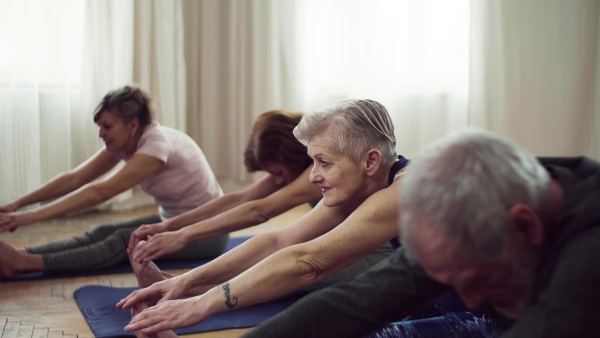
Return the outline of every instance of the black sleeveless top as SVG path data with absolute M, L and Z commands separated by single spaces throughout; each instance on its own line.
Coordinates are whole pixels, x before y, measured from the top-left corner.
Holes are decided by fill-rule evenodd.
M 398 155 L 398 161 L 394 163 L 390 171 L 388 182 L 388 186 L 389 186 L 393 183 L 395 175 L 402 169 L 406 167 L 410 161 L 401 155 Z
M 410 161 L 401 155 L 398 156 L 399 160 L 395 162 L 390 171 L 388 183 L 388 187 L 389 186 L 393 183 L 395 175 L 402 169 L 406 167 Z M 390 243 L 394 249 L 399 248 L 400 244 L 397 237 L 394 237 L 394 238 L 390 240 Z

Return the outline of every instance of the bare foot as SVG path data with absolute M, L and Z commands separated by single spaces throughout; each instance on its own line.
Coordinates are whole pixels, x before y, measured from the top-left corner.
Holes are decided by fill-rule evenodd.
M 139 288 L 144 288 L 149 286 L 156 282 L 168 279 L 173 277 L 173 275 L 162 271 L 157 267 L 155 263 L 151 261 L 146 264 L 138 263 L 136 262 L 129 256 L 131 266 L 138 281 Z
M 44 271 L 43 260 L 40 255 L 35 255 L 20 251 L 5 243 L 0 241 L 0 277 L 5 279 L 14 278 L 19 275 L 27 272 L 38 271 Z
M 141 338 L 167 338 L 178 337 L 173 331 L 169 330 L 168 331 L 164 331 L 153 334 L 144 334 L 138 331 L 136 331 L 136 337 Z M 144 310 L 149 307 L 147 303 L 143 302 L 137 304 L 137 306 L 132 307 L 131 312 L 132 317 L 136 316 L 138 314 Z

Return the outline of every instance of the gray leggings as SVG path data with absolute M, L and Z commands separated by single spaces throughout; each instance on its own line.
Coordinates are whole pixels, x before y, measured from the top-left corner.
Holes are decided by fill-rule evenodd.
M 114 266 L 128 262 L 128 256 L 126 251 L 130 238 L 131 233 L 140 226 L 146 224 L 152 224 L 161 222 L 159 215 L 151 215 L 116 223 L 100 225 L 78 236 L 26 249 L 29 253 L 42 255 L 47 274 L 70 271 L 87 271 Z M 193 242 L 181 250 L 161 258 L 158 260 L 189 260 L 215 257 L 222 253 L 228 241 L 229 235 L 226 234 Z

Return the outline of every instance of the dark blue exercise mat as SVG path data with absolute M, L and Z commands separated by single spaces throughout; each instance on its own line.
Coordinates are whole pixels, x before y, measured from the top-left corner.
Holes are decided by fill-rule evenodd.
M 131 332 L 125 332 L 124 328 L 129 322 L 131 318 L 129 311 L 118 309 L 114 305 L 137 288 L 117 288 L 93 285 L 81 287 L 74 292 L 74 298 L 95 337 L 105 337 L 136 336 Z M 272 317 L 295 302 L 302 296 L 298 294 L 272 302 L 250 306 L 212 316 L 200 324 L 187 328 L 175 330 L 178 335 L 236 328 L 253 327 Z
M 111 267 L 89 271 L 68 272 L 48 274 L 46 274 L 39 272 L 30 273 L 21 275 L 14 279 L 4 280 L 0 278 L 0 282 L 19 281 L 27 280 L 50 279 L 86 276 L 101 275 L 125 273 L 131 273 L 132 269 L 129 263 L 127 263 Z M 156 265 L 162 270 L 179 269 L 192 268 L 206 263 L 215 258 L 191 260 L 167 261 L 155 261 Z M 228 242 L 223 252 L 226 252 L 232 249 L 249 239 L 251 237 L 231 237 Z

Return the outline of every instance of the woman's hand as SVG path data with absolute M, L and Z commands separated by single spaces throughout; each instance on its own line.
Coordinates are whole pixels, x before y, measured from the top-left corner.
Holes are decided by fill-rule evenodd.
M 164 221 L 160 223 L 145 225 L 139 227 L 131 234 L 129 243 L 127 248 L 127 252 L 130 256 L 133 253 L 137 245 L 141 241 L 145 241 L 151 236 L 155 234 L 164 232 L 169 230 L 167 225 Z
M 159 233 L 148 238 L 148 240 L 137 244 L 133 251 L 132 259 L 139 263 L 145 263 L 151 261 L 182 249 L 188 244 L 188 238 L 180 231 L 171 231 L 167 232 Z
M 0 213 L 7 213 L 16 211 L 19 207 L 15 202 L 12 202 L 8 203 L 0 205 Z
M 125 331 L 139 331 L 144 334 L 150 334 L 172 329 L 188 327 L 203 322 L 204 318 L 199 296 L 182 300 L 173 300 L 165 301 L 144 310 L 133 318 L 125 328 Z
M 116 306 L 123 309 L 129 309 L 142 302 L 146 302 L 151 304 L 158 303 L 168 300 L 183 298 L 188 290 L 186 285 L 184 276 L 180 275 L 163 281 L 157 282 L 146 288 L 134 291 L 124 299 L 119 302 Z
M 0 212 L 0 233 L 13 232 L 18 227 L 23 225 L 27 225 L 38 221 L 34 211 L 25 211 L 23 212 Z

